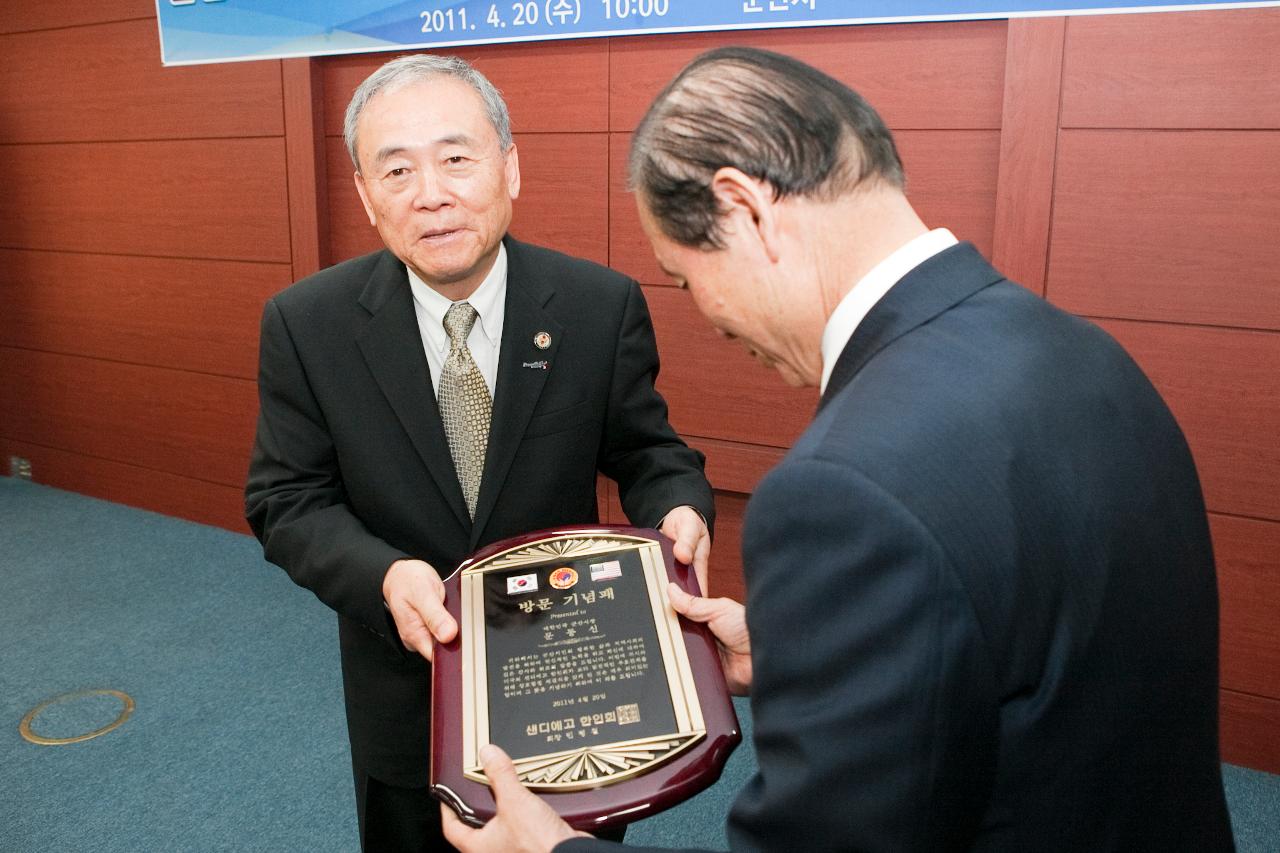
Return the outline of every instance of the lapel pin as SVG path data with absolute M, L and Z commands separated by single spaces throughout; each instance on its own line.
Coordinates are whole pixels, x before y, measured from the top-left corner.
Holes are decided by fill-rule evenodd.
M 540 349 L 545 350 L 550 347 L 552 340 L 550 334 L 545 331 L 541 331 L 536 333 L 533 339 L 535 346 Z

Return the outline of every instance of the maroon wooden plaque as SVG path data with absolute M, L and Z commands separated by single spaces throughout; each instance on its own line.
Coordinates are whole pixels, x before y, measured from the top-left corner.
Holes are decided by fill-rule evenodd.
M 693 569 L 674 560 L 670 540 L 654 530 L 612 526 L 583 526 L 544 531 L 495 543 L 469 558 L 445 582 L 447 607 L 460 626 L 457 640 L 436 647 L 432 683 L 431 791 L 468 823 L 479 827 L 495 814 L 495 802 L 477 757 L 480 747 L 494 742 L 511 755 L 523 783 L 546 800 L 575 830 L 594 831 L 642 819 L 691 797 L 717 780 L 741 735 L 712 635 L 706 627 L 678 616 L 668 603 L 667 581 L 700 595 Z

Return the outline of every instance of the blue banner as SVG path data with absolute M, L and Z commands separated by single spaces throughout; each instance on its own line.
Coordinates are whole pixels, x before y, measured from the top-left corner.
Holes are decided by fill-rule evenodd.
M 163 58 L 165 65 L 458 46 L 472 44 L 698 31 L 1018 17 L 1052 15 L 1238 8 L 1280 6 L 1280 2 L 1176 2 L 1144 3 L 1127 0 L 1105 2 L 974 0 L 504 0 L 444 0 L 304 2 L 297 0 L 156 0 Z

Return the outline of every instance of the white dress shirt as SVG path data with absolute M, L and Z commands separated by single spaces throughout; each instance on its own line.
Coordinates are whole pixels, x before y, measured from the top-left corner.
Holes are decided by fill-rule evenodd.
M 922 263 L 942 251 L 958 243 L 957 239 L 948 229 L 939 228 L 920 235 L 898 249 L 870 270 L 844 297 L 833 312 L 824 328 L 821 344 L 823 367 L 820 388 L 821 394 L 825 392 L 836 362 L 858 326 L 871 310 L 897 282 Z
M 492 268 L 484 280 L 466 301 L 477 311 L 477 320 L 467 339 L 467 346 L 488 387 L 492 399 L 495 389 L 496 377 L 505 312 L 505 297 L 507 286 L 507 259 L 505 246 L 500 245 L 498 255 Z M 443 326 L 444 315 L 454 303 L 433 289 L 407 268 L 418 325 L 429 367 L 433 389 L 438 393 L 443 363 L 449 354 L 450 340 Z

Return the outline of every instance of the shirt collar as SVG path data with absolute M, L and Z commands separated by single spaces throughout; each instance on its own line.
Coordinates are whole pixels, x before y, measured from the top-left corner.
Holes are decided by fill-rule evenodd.
M 478 287 L 466 300 L 476 311 L 481 329 L 490 344 L 496 346 L 501 338 L 504 320 L 504 310 L 507 281 L 507 256 L 504 244 L 499 244 L 499 251 L 492 268 Z M 411 291 L 421 314 L 427 321 L 427 332 L 437 349 L 447 345 L 447 335 L 443 329 L 443 320 L 447 311 L 454 303 L 421 280 L 412 269 L 406 266 Z
M 843 298 L 827 321 L 821 341 L 821 352 L 823 364 L 820 392 L 824 394 L 837 360 L 860 323 L 871 310 L 896 283 L 929 258 L 958 243 L 957 239 L 948 229 L 940 228 L 921 234 L 896 250 L 865 274 Z

